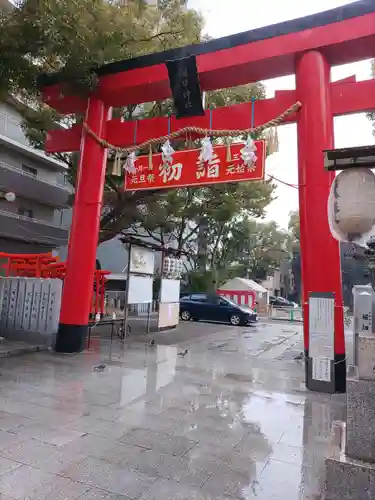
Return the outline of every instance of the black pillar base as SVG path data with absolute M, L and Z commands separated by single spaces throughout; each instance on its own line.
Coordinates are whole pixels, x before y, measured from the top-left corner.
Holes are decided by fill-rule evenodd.
M 307 389 L 317 392 L 330 393 L 346 393 L 346 358 L 345 354 L 335 354 L 334 359 L 331 363 L 331 381 L 329 382 L 317 380 L 314 380 L 312 376 L 312 369 L 313 361 L 307 350 L 304 351 L 305 357 L 305 377 Z
M 84 350 L 88 331 L 88 325 L 71 325 L 60 323 L 59 326 L 56 338 L 55 349 L 56 352 L 65 353 L 72 353 L 81 352 Z

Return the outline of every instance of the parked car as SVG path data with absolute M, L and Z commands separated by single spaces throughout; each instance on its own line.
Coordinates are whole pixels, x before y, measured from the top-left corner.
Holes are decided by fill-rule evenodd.
M 269 296 L 269 305 L 276 307 L 296 307 L 296 304 L 293 302 L 289 301 L 283 297 Z
M 237 304 L 226 298 L 216 295 L 212 295 L 200 293 L 194 293 L 184 296 L 180 300 L 180 316 L 183 321 L 196 320 L 202 320 L 227 323 L 237 326 L 257 322 L 257 315 L 252 309 Z

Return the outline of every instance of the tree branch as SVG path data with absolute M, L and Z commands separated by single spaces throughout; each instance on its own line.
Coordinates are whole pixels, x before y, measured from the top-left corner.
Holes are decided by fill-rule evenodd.
M 136 44 L 149 42 L 157 38 L 164 36 L 175 36 L 179 34 L 183 33 L 184 29 L 181 29 L 177 31 L 168 31 L 160 32 L 150 37 L 144 39 L 134 40 L 127 40 L 121 44 L 121 47 L 127 46 L 132 43 L 136 43 Z

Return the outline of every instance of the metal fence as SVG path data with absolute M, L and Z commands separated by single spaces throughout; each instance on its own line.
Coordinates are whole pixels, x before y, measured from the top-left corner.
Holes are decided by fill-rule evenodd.
M 105 306 L 105 315 L 111 317 L 115 314 L 116 318 L 121 318 L 125 316 L 126 298 L 126 291 L 106 291 Z M 150 313 L 157 312 L 158 308 L 158 304 L 156 300 L 150 304 L 146 303 L 134 304 L 128 304 L 128 312 L 129 316 L 142 316 L 147 317 Z
M 274 307 L 270 306 L 268 313 L 269 317 L 274 320 L 283 320 L 301 322 L 303 321 L 303 313 L 302 308 L 296 307 Z

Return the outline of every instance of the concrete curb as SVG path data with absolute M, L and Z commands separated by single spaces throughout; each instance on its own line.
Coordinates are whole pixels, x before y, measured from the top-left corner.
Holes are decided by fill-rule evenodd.
M 49 347 L 45 345 L 32 345 L 28 346 L 20 347 L 15 347 L 9 346 L 9 349 L 2 351 L 0 351 L 0 358 L 4 358 L 13 356 L 17 356 L 41 351 L 46 351 L 50 348 Z

